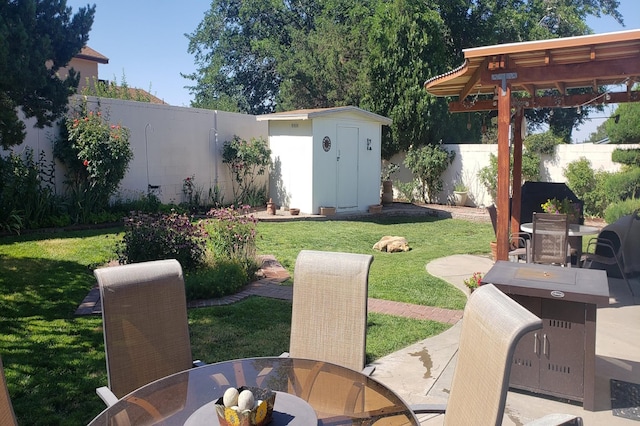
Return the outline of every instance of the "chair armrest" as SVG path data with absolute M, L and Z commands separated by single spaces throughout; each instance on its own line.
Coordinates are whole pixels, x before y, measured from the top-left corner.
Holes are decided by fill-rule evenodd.
M 525 424 L 525 426 L 570 426 L 568 425 L 577 426 L 582 426 L 583 424 L 582 418 L 575 416 L 567 414 L 551 414 Z
M 109 407 L 115 404 L 118 400 L 118 399 L 108 387 L 104 386 L 96 389 L 96 391 L 97 395 L 101 398 L 106 405 L 108 407 Z
M 361 373 L 367 376 L 371 376 L 375 370 L 376 367 L 371 365 L 367 365 L 362 369 Z
M 424 414 L 426 413 L 443 414 L 446 412 L 446 404 L 413 404 L 408 407 L 416 414 Z

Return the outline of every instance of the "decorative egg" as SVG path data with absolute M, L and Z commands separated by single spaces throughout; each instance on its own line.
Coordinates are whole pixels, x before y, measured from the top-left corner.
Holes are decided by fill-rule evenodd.
M 237 389 L 232 387 L 231 387 L 227 389 L 223 395 L 223 402 L 224 406 L 229 407 L 235 406 L 238 405 L 238 400 L 239 394 Z
M 240 410 L 240 411 L 251 410 L 254 406 L 254 397 L 253 393 L 249 390 L 244 390 L 239 394 L 238 399 L 238 406 Z

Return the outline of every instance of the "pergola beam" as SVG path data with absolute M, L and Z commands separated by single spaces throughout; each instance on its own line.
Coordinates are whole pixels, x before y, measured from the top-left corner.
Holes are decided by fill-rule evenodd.
M 640 101 L 640 91 L 626 91 L 624 92 L 610 92 L 595 94 L 585 94 L 561 96 L 546 96 L 531 98 L 512 98 L 512 104 L 528 109 L 543 108 L 556 108 L 584 106 L 603 104 L 614 104 Z M 454 101 L 449 103 L 449 112 L 468 112 L 497 110 L 497 101 L 488 99 L 490 100 L 462 101 Z

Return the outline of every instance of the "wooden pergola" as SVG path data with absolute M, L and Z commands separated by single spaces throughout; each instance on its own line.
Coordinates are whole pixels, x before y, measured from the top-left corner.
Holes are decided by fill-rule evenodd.
M 510 225 L 512 230 L 518 231 L 520 226 L 522 153 L 522 130 L 524 110 L 528 108 L 558 108 L 579 107 L 607 103 L 640 102 L 640 92 L 631 90 L 634 83 L 640 82 L 640 30 L 632 30 L 611 33 L 497 45 L 463 50 L 465 61 L 461 66 L 447 73 L 427 80 L 423 85 L 430 94 L 443 97 L 458 97 L 448 105 L 451 112 L 464 112 L 497 110 L 498 128 L 497 247 L 497 259 L 506 260 L 508 256 Z M 513 146 L 513 171 L 510 177 L 510 144 L 509 129 L 512 116 L 514 117 Z M 601 86 L 617 86 L 626 85 L 626 90 L 615 92 L 601 92 Z M 509 219 L 510 179 L 513 179 L 510 223 Z M 569 89 L 588 89 L 585 94 L 569 94 Z

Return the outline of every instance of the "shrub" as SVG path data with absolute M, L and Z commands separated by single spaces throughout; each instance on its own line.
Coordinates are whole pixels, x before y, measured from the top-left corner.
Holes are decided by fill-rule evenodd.
M 631 166 L 640 166 L 640 149 L 626 149 L 616 148 L 612 153 L 612 161 L 614 162 Z
M 114 194 L 129 167 L 133 154 L 129 145 L 129 130 L 119 124 L 111 124 L 98 107 L 96 111 L 89 110 L 85 100 L 66 118 L 65 126 L 61 126 L 61 136 L 54 144 L 54 156 L 64 164 L 67 170 L 66 183 L 70 189 L 71 205 L 74 209 L 75 220 L 84 223 L 89 215 L 107 209 L 110 196 Z
M 119 260 L 121 264 L 173 258 L 177 259 L 185 270 L 194 269 L 203 264 L 206 246 L 206 234 L 200 223 L 193 224 L 188 216 L 174 213 L 167 215 L 156 215 L 134 212 L 124 219 L 125 234 L 117 250 Z
M 438 145 L 427 145 L 418 148 L 410 147 L 404 161 L 405 166 L 411 171 L 417 179 L 421 197 L 424 202 L 433 201 L 438 193 L 442 190 L 443 186 L 442 175 L 447 168 L 453 161 L 455 157 L 455 152 L 450 152 Z
M 255 189 L 255 181 L 257 177 L 264 174 L 267 168 L 271 163 L 270 157 L 271 153 L 267 141 L 261 138 L 257 139 L 253 139 L 249 142 L 242 140 L 239 136 L 234 136 L 231 141 L 225 141 L 223 149 L 222 162 L 227 165 L 233 178 L 232 185 L 234 197 L 234 202 L 248 204 L 247 196 Z
M 415 202 L 415 193 L 417 185 L 415 181 L 411 181 L 409 182 L 396 182 L 396 188 L 399 194 L 399 199 L 410 202 Z
M 253 278 L 258 267 L 256 259 L 256 247 L 255 243 L 256 235 L 257 218 L 252 215 L 246 215 L 247 205 L 237 210 L 232 206 L 227 208 L 213 209 L 208 213 L 209 219 L 206 220 L 204 226 L 209 237 L 208 241 L 210 249 L 216 259 L 222 259 L 233 260 L 239 263 L 245 269 L 248 277 Z
M 40 153 L 39 159 L 35 161 L 33 149 L 27 147 L 22 155 L 11 153 L 6 157 L 0 156 L 0 229 L 7 231 L 19 233 L 22 228 L 30 229 L 49 226 L 54 226 L 59 223 L 67 225 L 69 220 L 64 211 L 64 205 L 60 197 L 56 196 L 54 183 L 55 179 L 53 161 L 46 162 L 44 152 Z
M 533 153 L 553 155 L 555 154 L 555 149 L 556 145 L 564 143 L 563 142 L 562 138 L 556 137 L 550 129 L 548 132 L 533 134 L 524 139 L 523 143 L 527 151 Z
M 640 167 L 635 167 L 624 171 L 610 174 L 604 183 L 604 189 L 608 192 L 610 201 L 615 201 L 624 200 L 630 198 L 636 198 L 640 196 Z
M 477 176 L 481 183 L 485 188 L 494 201 L 497 199 L 498 160 L 496 154 L 490 154 L 489 165 L 486 166 L 480 169 Z M 540 157 L 536 153 L 524 151 L 522 158 L 522 181 L 538 181 L 540 178 L 540 173 L 539 169 L 540 163 Z M 513 156 L 511 153 L 510 158 L 510 175 L 512 174 L 513 168 Z
M 206 267 L 191 271 L 185 272 L 185 287 L 187 300 L 207 299 L 219 297 L 235 293 L 250 280 L 246 270 L 237 262 L 226 259 L 219 259 L 207 263 Z
M 595 190 L 597 182 L 595 173 L 591 166 L 590 161 L 584 157 L 582 157 L 578 160 L 570 163 L 564 168 L 563 173 L 567 180 L 567 185 L 579 199 L 585 200 L 587 194 Z M 593 212 L 594 208 L 585 202 L 585 209 L 589 212 Z
M 640 209 L 640 199 L 634 199 L 628 199 L 621 201 L 615 202 L 611 204 L 605 209 L 604 216 L 605 221 L 610 224 L 615 222 L 623 216 L 632 214 L 635 210 Z

